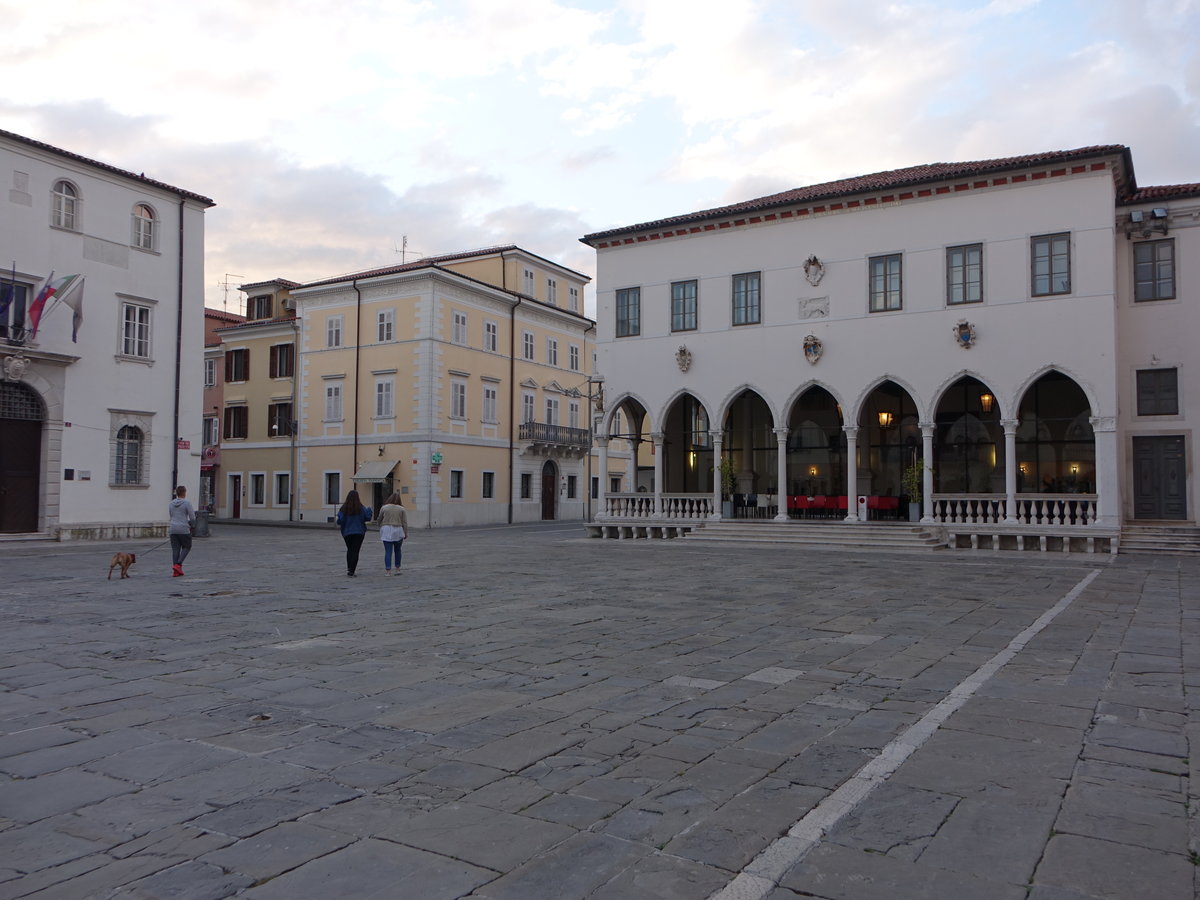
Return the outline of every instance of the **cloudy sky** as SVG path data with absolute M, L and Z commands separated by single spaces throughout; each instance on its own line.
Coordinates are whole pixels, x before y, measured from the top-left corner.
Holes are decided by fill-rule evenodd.
M 406 236 L 408 259 L 511 242 L 594 275 L 594 253 L 577 239 L 588 232 L 679 214 L 795 187 L 926 162 L 972 160 L 1115 142 L 1131 146 L 1139 185 L 1200 182 L 1200 0 L 600 0 L 206 0 L 190 3 L 119 0 L 0 0 L 5 36 L 0 127 L 211 197 L 219 204 L 207 214 L 206 305 L 222 308 L 230 285 L 281 277 L 304 281 L 397 262 Z M 228 291 L 231 312 L 242 295 Z

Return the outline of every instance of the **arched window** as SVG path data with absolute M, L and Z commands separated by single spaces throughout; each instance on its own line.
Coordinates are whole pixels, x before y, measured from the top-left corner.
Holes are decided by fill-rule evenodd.
M 116 440 L 115 473 L 114 484 L 140 484 L 143 450 L 143 435 L 139 428 L 126 425 L 119 429 Z
M 157 223 L 154 211 L 147 204 L 138 204 L 133 208 L 132 225 L 132 242 L 134 247 L 146 250 L 155 250 Z
M 61 180 L 55 183 L 53 190 L 52 224 L 57 227 L 72 230 L 78 230 L 78 215 L 79 197 L 78 192 L 72 184 L 65 180 Z

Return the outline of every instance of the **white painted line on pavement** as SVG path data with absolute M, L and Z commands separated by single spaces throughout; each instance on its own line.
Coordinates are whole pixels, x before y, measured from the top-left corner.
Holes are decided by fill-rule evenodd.
M 961 682 L 924 716 L 886 746 L 870 761 L 792 826 L 787 835 L 771 843 L 729 883 L 708 900 L 761 900 L 771 893 L 790 869 L 802 860 L 834 826 L 861 804 L 874 789 L 882 784 L 956 711 L 960 708 L 993 676 L 1072 603 L 1101 572 L 1094 568 L 1053 606 L 1014 638 L 1008 645 Z

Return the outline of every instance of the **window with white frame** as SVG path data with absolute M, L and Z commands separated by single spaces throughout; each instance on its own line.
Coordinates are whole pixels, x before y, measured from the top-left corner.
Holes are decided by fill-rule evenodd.
M 244 405 L 226 407 L 224 411 L 224 440 L 239 440 L 246 439 L 248 435 L 249 409 Z
M 578 345 L 573 344 L 569 346 L 569 369 L 578 373 L 580 364 L 580 349 Z
M 483 389 L 481 418 L 483 422 L 492 423 L 497 423 L 497 387 L 493 384 L 484 384 Z
M 468 326 L 467 313 L 456 311 L 453 314 L 453 326 L 452 339 L 455 344 L 465 345 L 468 340 Z
M 751 272 L 734 275 L 732 279 L 732 321 L 733 325 L 756 324 L 761 323 L 761 311 L 760 294 L 761 272 Z
M 482 473 L 481 490 L 481 495 L 483 499 L 494 499 L 495 495 L 495 473 L 490 471 L 486 471 Z
M 671 331 L 678 331 L 695 330 L 698 326 L 698 285 L 696 280 L 671 283 Z
M 75 186 L 65 180 L 59 180 L 54 184 L 52 194 L 52 224 L 56 227 L 71 230 L 79 230 L 79 210 L 80 200 L 79 193 Z
M 573 474 L 567 476 L 566 493 L 567 499 L 577 499 L 577 486 L 578 476 Z
M 149 359 L 151 355 L 151 307 L 125 301 L 122 305 L 122 334 L 121 353 L 126 356 Z
M 292 435 L 294 431 L 293 422 L 293 403 L 289 401 L 282 401 L 269 404 L 268 409 L 267 434 L 272 437 L 287 437 Z
M 203 437 L 203 442 L 205 446 L 214 446 L 218 444 L 220 439 L 220 419 L 216 416 L 207 416 L 204 418 Z
M 546 343 L 546 358 L 547 364 L 554 366 L 558 364 L 557 354 L 558 344 L 557 339 L 548 336 Z
M 294 373 L 294 344 L 277 344 L 269 347 L 269 377 L 274 378 L 291 378 Z
M 126 425 L 120 428 L 116 435 L 114 461 L 114 472 L 113 483 L 119 485 L 137 485 L 142 484 L 144 438 L 142 430 L 136 426 Z
M 225 383 L 246 382 L 249 377 L 249 348 L 234 348 L 226 351 L 225 356 Z
M 381 343 L 394 341 L 394 310 L 390 309 L 377 311 L 377 341 Z
M 343 417 L 342 386 L 340 382 L 325 383 L 325 410 L 324 421 L 329 422 L 341 421 Z
M 464 495 L 463 491 L 464 479 L 464 470 L 460 469 L 453 469 L 450 471 L 449 492 L 450 499 L 462 499 Z
M 250 297 L 247 301 L 247 318 L 253 320 L 272 318 L 273 313 L 273 297 L 269 294 Z
M 343 501 L 341 494 L 341 472 L 325 472 L 325 504 L 339 506 Z
M 290 473 L 283 472 L 275 474 L 275 506 L 290 506 Z
M 529 269 L 524 269 L 524 293 L 531 297 L 535 296 L 535 276 L 533 271 Z
M 547 279 L 547 302 L 551 304 L 557 305 L 557 283 L 555 279 Z
M 610 477 L 610 487 L 609 489 L 611 493 L 621 493 L 621 475 L 614 475 Z
M 524 500 L 532 499 L 532 474 L 527 472 L 520 475 L 520 498 Z
M 949 247 L 946 251 L 947 279 L 947 304 L 952 305 L 982 302 L 982 259 L 983 245 L 979 243 Z
M 1174 238 L 1141 242 L 1133 245 L 1134 261 L 1135 302 L 1171 299 L 1176 297 Z
M 340 315 L 330 316 L 327 320 L 327 325 L 326 346 L 330 348 L 342 347 L 343 337 L 344 316 Z
M 498 323 L 491 321 L 484 322 L 484 350 L 491 352 L 497 352 L 498 346 Z
M 870 258 L 868 262 L 869 266 L 869 312 L 898 310 L 902 309 L 902 254 L 890 254 Z
M 390 418 L 394 416 L 393 392 L 393 378 L 378 378 L 375 384 L 375 418 Z
M 216 386 L 216 360 L 213 358 L 206 358 L 204 361 L 204 387 L 208 388 Z
M 467 386 L 465 381 L 455 379 L 451 384 L 451 407 L 450 414 L 451 418 L 460 419 L 465 419 L 467 415 L 466 408 L 466 398 Z
M 156 248 L 157 222 L 153 209 L 148 204 L 138 204 L 133 207 L 132 222 L 132 243 L 135 248 L 145 250 L 152 251 Z
M 523 358 L 527 360 L 534 360 L 534 334 L 526 330 L 523 334 Z
M 261 506 L 265 505 L 265 473 L 250 473 L 250 504 L 253 506 Z
M 1043 296 L 1069 293 L 1071 289 L 1070 233 L 1058 233 L 1031 237 L 1031 296 Z
M 568 408 L 568 426 L 571 428 L 579 428 L 579 419 L 580 405 L 577 400 L 570 400 Z
M 571 286 L 568 290 L 569 300 L 569 309 L 574 312 L 579 312 L 580 308 L 579 288 Z
M 547 425 L 557 425 L 559 422 L 559 400 L 554 397 L 546 397 L 546 417 L 545 421 Z
M 640 287 L 616 290 L 616 314 L 615 333 L 616 337 L 640 335 Z
M 590 490 L 590 495 L 593 500 L 599 499 L 599 486 L 600 480 L 599 476 L 592 476 Z
M 524 391 L 522 395 L 522 423 L 529 423 L 535 421 L 535 395 L 529 391 Z

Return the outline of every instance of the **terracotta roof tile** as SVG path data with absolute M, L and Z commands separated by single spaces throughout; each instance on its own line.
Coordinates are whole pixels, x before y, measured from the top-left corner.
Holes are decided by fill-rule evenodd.
M 1200 183 L 1151 186 L 1138 189 L 1121 200 L 1122 205 L 1129 205 L 1148 202 L 1153 200 L 1195 197 L 1200 196 Z

